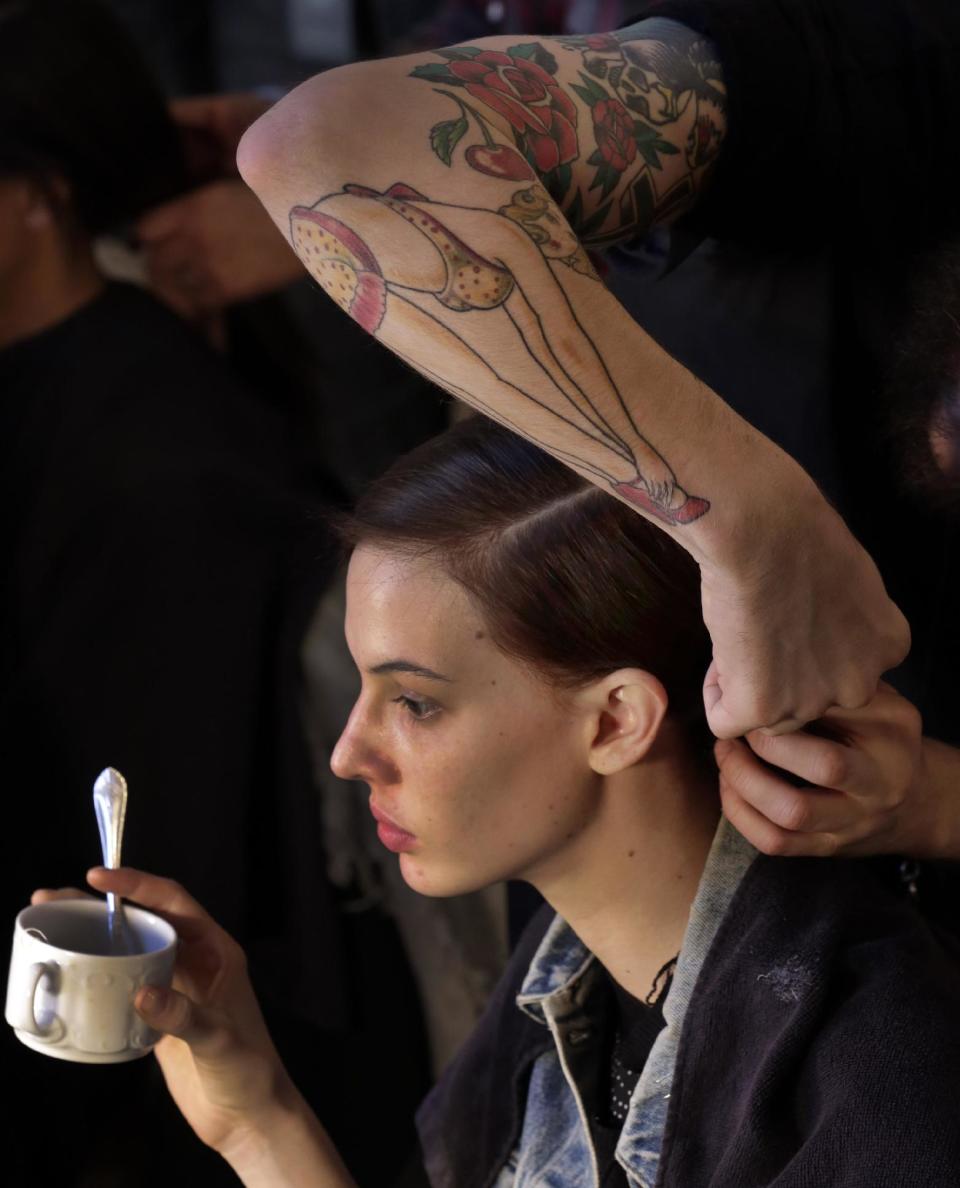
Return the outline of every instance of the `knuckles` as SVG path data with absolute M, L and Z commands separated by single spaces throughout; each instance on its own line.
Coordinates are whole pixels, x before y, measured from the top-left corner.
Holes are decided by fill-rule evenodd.
M 795 795 L 785 800 L 783 807 L 778 814 L 777 823 L 784 829 L 790 832 L 807 832 L 813 824 L 813 815 L 809 802 L 801 796 Z
M 845 753 L 838 745 L 834 744 L 820 753 L 815 761 L 814 776 L 814 782 L 821 787 L 829 789 L 839 789 L 844 786 L 850 775 L 850 763 Z

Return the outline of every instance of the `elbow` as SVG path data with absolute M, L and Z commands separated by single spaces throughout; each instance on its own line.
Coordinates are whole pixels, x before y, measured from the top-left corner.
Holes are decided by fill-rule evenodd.
M 246 130 L 239 142 L 236 160 L 240 176 L 275 216 L 279 208 L 305 201 L 314 202 L 323 192 L 338 188 L 347 174 L 361 163 L 359 159 L 369 138 L 355 136 L 357 121 L 362 117 L 366 87 L 363 75 L 367 63 L 329 70 L 301 84 L 262 115 Z M 348 128 L 343 117 L 344 112 L 352 113 Z
M 252 190 L 269 206 L 271 197 L 295 174 L 295 162 L 303 157 L 304 121 L 305 115 L 303 103 L 293 92 L 271 107 L 248 127 L 239 141 L 236 157 L 236 164 L 241 177 Z M 318 126 L 315 131 L 318 135 L 321 130 Z
M 252 123 L 242 135 L 238 144 L 236 155 L 236 165 L 241 177 L 251 189 L 256 189 L 256 183 L 268 169 L 267 158 L 273 138 L 269 130 L 271 108 Z

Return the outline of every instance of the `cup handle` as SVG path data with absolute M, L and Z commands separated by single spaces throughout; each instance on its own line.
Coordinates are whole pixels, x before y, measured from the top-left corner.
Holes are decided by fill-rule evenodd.
M 63 1023 L 58 1015 L 54 1015 L 51 1021 L 45 1026 L 37 1020 L 35 1012 L 35 996 L 42 978 L 52 976 L 56 970 L 46 963 L 36 962 L 31 965 L 28 977 L 28 993 L 18 1005 L 18 1016 L 13 1023 L 14 1027 L 27 1032 L 45 1042 L 53 1043 L 59 1041 L 66 1032 Z

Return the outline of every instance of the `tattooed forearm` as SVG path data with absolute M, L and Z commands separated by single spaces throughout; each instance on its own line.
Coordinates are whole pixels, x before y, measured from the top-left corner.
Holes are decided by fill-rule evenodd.
M 367 330 L 444 387 L 531 438 L 652 516 L 675 527 L 692 522 L 708 511 L 707 501 L 684 490 L 664 456 L 642 435 L 598 347 L 585 328 L 564 278 L 572 276 L 561 265 L 591 276 L 589 261 L 545 192 L 536 184 L 516 190 L 510 202 L 498 212 L 433 199 L 399 181 L 383 191 L 352 183 L 312 205 L 291 210 L 291 240 L 298 254 L 321 287 Z
M 463 159 L 471 168 L 491 176 L 520 180 L 538 178 L 585 243 L 601 245 L 644 231 L 656 223 L 672 221 L 695 201 L 721 146 L 725 128 L 725 88 L 712 46 L 673 22 L 654 20 L 618 33 L 518 43 L 502 51 L 462 45 L 436 52 L 443 59 L 415 66 L 412 77 L 428 81 L 460 110 L 456 117 L 435 123 L 429 135 L 434 152 L 448 167 L 464 139 Z M 512 136 L 513 147 L 496 142 L 490 131 L 494 126 Z M 671 169 L 664 169 L 664 158 L 677 158 Z

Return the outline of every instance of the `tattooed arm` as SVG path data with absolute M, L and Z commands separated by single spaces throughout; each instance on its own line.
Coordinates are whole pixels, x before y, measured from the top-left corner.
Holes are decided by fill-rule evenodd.
M 253 126 L 240 146 L 240 169 L 322 288 L 379 340 L 458 397 L 532 438 L 596 483 L 662 524 L 701 564 L 705 620 L 716 646 L 706 697 L 711 726 L 722 735 L 812 719 L 832 704 L 860 705 L 873 694 L 879 673 L 903 658 L 907 631 L 871 563 L 799 467 L 658 347 L 600 283 L 582 246 L 634 235 L 694 203 L 724 138 L 724 83 L 709 47 L 680 26 L 657 19 L 613 36 L 579 39 L 492 39 L 442 52 L 343 67 L 305 83 Z

